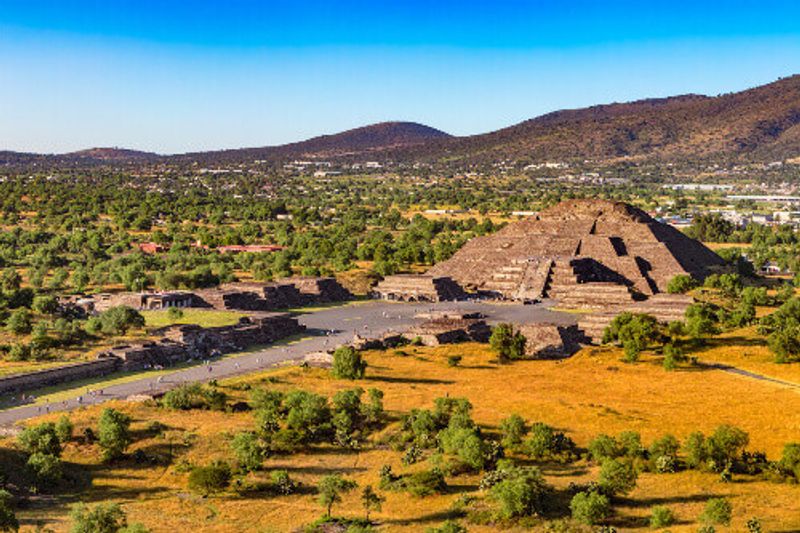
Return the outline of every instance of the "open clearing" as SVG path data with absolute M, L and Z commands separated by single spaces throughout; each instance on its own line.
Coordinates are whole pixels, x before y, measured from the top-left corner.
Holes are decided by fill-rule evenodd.
M 621 363 L 618 350 L 591 347 L 564 361 L 524 361 L 499 367 L 485 344 L 464 344 L 437 348 L 405 347 L 403 356 L 393 350 L 367 353 L 367 380 L 352 382 L 331 379 L 326 370 L 289 368 L 228 380 L 221 384 L 234 401 L 247 399 L 242 384 L 286 390 L 301 388 L 329 395 L 354 386 L 381 388 L 385 393 L 384 402 L 393 419 L 415 407 L 430 407 L 437 396 L 466 397 L 473 403 L 475 420 L 491 432 L 501 419 L 515 412 L 532 421 L 543 421 L 563 430 L 583 448 L 598 433 L 616 434 L 627 429 L 640 432 L 646 444 L 667 432 L 681 439 L 696 429 L 708 433 L 721 423 L 735 424 L 750 433 L 750 450 L 764 450 L 770 458 L 778 458 L 783 445 L 800 437 L 800 391 L 712 369 L 687 368 L 666 373 L 656 358 L 646 356 L 636 365 Z M 122 503 L 131 521 L 139 521 L 156 531 L 287 531 L 308 523 L 323 514 L 312 491 L 286 497 L 230 494 L 204 499 L 187 492 L 187 474 L 176 471 L 175 465 L 183 461 L 202 465 L 214 459 L 230 459 L 229 435 L 253 427 L 252 414 L 203 411 L 174 412 L 147 404 L 117 403 L 113 405 L 133 415 L 137 440 L 131 449 L 171 455 L 173 466 L 137 464 L 132 460 L 109 466 L 100 465 L 96 446 L 70 444 L 64 454 L 72 469 L 92 472 L 92 485 L 81 489 L 81 501 L 115 500 Z M 717 475 L 688 471 L 676 474 L 641 474 L 637 489 L 619 505 L 613 524 L 621 530 L 647 529 L 646 519 L 653 505 L 669 505 L 680 521 L 670 531 L 692 531 L 708 497 L 729 496 L 734 506 L 734 519 L 729 531 L 742 531 L 746 520 L 757 515 L 766 531 L 800 530 L 800 487 L 737 477 L 733 483 L 721 483 Z M 266 461 L 266 471 L 250 476 L 266 480 L 270 469 L 285 468 L 308 488 L 326 473 L 341 472 L 360 484 L 377 486 L 380 466 L 390 464 L 397 473 L 425 467 L 424 463 L 410 467 L 402 466 L 399 452 L 372 444 L 381 438 L 379 433 L 359 451 L 345 452 L 324 446 L 297 455 L 272 457 Z M 387 492 L 383 511 L 374 515 L 386 531 L 419 531 L 446 520 L 457 493 L 470 492 L 480 497 L 477 474 L 448 478 L 450 493 L 416 500 L 403 493 Z M 584 460 L 568 465 L 543 465 L 547 481 L 558 488 L 597 478 L 597 468 Z M 67 529 L 68 500 L 56 505 L 49 501 L 45 512 L 34 506 L 20 513 L 28 526 L 38 519 L 60 532 Z M 95 426 L 101 408 L 91 407 L 72 413 L 79 435 L 87 425 Z M 361 510 L 356 491 L 334 509 L 337 514 L 359 517 Z M 169 427 L 162 437 L 153 437 L 145 428 L 155 420 Z M 449 368 L 446 357 L 457 354 L 464 356 L 460 368 Z M 470 531 L 490 531 L 489 527 L 470 526 Z

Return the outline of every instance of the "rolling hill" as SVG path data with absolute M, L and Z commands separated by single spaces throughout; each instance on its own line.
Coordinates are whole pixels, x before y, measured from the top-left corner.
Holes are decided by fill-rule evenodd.
M 52 161 L 80 164 L 115 164 L 154 161 L 225 163 L 263 160 L 276 163 L 299 158 L 341 159 L 345 160 L 444 161 L 477 164 L 512 159 L 533 161 L 583 159 L 606 160 L 624 157 L 668 160 L 675 159 L 735 159 L 768 161 L 800 156 L 800 74 L 744 91 L 711 97 L 694 94 L 558 111 L 537 117 L 503 129 L 479 135 L 456 137 L 425 125 L 409 122 L 386 122 L 279 146 L 212 151 L 166 156 L 120 149 L 99 148 L 56 156 L 0 152 L 0 164 Z

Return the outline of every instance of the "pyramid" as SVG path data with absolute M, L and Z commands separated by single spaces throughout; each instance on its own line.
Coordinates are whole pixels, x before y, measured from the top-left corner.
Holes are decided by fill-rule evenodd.
M 507 226 L 494 234 L 472 239 L 449 259 L 434 266 L 427 275 L 449 277 L 467 289 L 487 293 L 503 299 L 530 301 L 548 297 L 560 300 L 562 307 L 603 308 L 609 305 L 620 305 L 666 291 L 667 284 L 676 275 L 687 274 L 702 280 L 713 268 L 723 266 L 722 259 L 702 244 L 686 236 L 672 227 L 657 221 L 640 209 L 624 203 L 604 200 L 569 200 L 543 211 L 536 216 Z

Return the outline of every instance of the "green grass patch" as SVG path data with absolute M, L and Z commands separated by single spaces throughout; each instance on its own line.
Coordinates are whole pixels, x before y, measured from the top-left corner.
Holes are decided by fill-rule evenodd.
M 228 326 L 236 324 L 245 314 L 240 312 L 216 310 L 196 309 L 183 309 L 183 316 L 180 318 L 170 318 L 166 310 L 150 311 L 143 311 L 140 313 L 144 316 L 146 323 L 146 327 L 159 328 L 177 324 L 195 324 L 205 328 Z

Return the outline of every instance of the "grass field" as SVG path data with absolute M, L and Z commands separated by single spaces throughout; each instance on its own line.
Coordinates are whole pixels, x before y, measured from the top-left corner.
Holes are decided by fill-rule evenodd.
M 636 365 L 622 363 L 617 349 L 589 348 L 564 361 L 525 361 L 499 367 L 485 345 L 465 344 L 437 348 L 404 348 L 405 357 L 393 351 L 366 353 L 370 365 L 365 380 L 354 382 L 333 380 L 325 370 L 292 367 L 226 381 L 221 384 L 234 401 L 247 398 L 240 390 L 242 384 L 286 390 L 301 388 L 329 395 L 354 386 L 381 388 L 385 393 L 385 407 L 395 417 L 416 407 L 430 407 L 437 396 L 466 397 L 474 404 L 474 419 L 489 431 L 495 430 L 500 420 L 515 412 L 532 421 L 543 421 L 563 430 L 582 447 L 599 433 L 615 434 L 625 430 L 640 431 L 645 443 L 668 432 L 682 439 L 695 429 L 708 433 L 721 423 L 735 424 L 750 433 L 750 449 L 765 451 L 772 458 L 777 458 L 784 443 L 800 440 L 800 391 L 712 369 L 687 368 L 664 372 L 655 356 L 646 356 Z M 131 521 L 140 521 L 155 531 L 291 531 L 322 515 L 312 491 L 286 497 L 225 495 L 208 498 L 193 496 L 186 488 L 187 474 L 176 471 L 174 463 L 182 460 L 197 464 L 231 457 L 228 441 L 232 433 L 253 427 L 251 413 L 173 412 L 148 404 L 117 403 L 133 417 L 137 440 L 131 449 L 172 454 L 173 466 L 137 464 L 131 460 L 116 465 L 101 466 L 96 446 L 69 444 L 64 457 L 77 470 L 92 472 L 92 484 L 78 489 L 75 498 L 35 501 L 19 515 L 31 526 L 39 518 L 56 531 L 66 531 L 67 504 L 79 499 L 90 502 L 111 499 L 121 502 Z M 620 531 L 646 529 L 646 519 L 653 504 L 668 505 L 680 520 L 670 531 L 696 531 L 698 516 L 709 496 L 729 496 L 735 509 L 731 528 L 720 527 L 717 531 L 742 531 L 746 520 L 757 515 L 766 531 L 800 530 L 800 487 L 738 477 L 733 483 L 722 483 L 717 475 L 688 471 L 669 475 L 641 474 L 636 490 L 622 501 L 612 522 Z M 265 469 L 285 468 L 306 486 L 311 488 L 322 475 L 341 471 L 359 483 L 377 485 L 380 466 L 390 464 L 398 473 L 410 470 L 400 463 L 400 453 L 369 443 L 352 453 L 324 446 L 300 454 L 268 458 Z M 402 493 L 387 492 L 382 512 L 374 514 L 384 531 L 420 531 L 444 521 L 460 491 L 480 496 L 477 475 L 448 478 L 449 493 L 417 500 Z M 544 465 L 547 481 L 557 488 L 597 478 L 597 467 L 582 460 L 568 466 Z M 73 413 L 78 432 L 95 424 L 101 408 L 91 407 Z M 340 515 L 357 516 L 362 512 L 355 492 L 333 510 Z M 168 426 L 162 437 L 151 436 L 145 428 L 155 420 Z M 447 356 L 463 355 L 460 369 L 447 367 Z M 470 531 L 493 531 L 489 526 L 470 526 Z M 253 479 L 266 479 L 268 473 L 253 475 Z
M 166 310 L 152 311 L 140 311 L 145 319 L 147 327 L 157 328 L 164 327 L 175 324 L 194 324 L 204 327 L 218 327 L 236 324 L 245 314 L 237 312 L 229 311 L 197 309 L 182 309 L 184 315 L 179 318 L 170 318 Z

